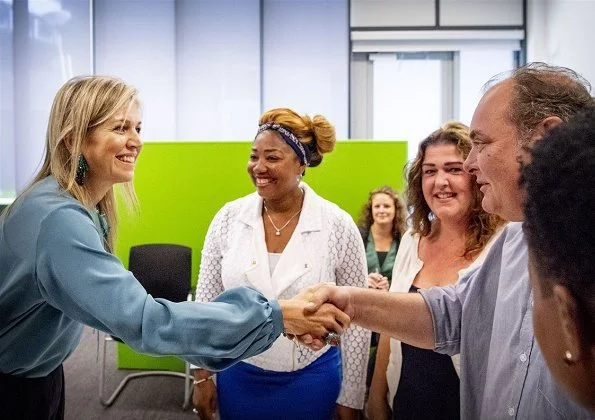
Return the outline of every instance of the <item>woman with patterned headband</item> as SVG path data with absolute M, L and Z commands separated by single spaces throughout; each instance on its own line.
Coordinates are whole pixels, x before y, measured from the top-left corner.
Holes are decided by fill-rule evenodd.
M 241 285 L 252 285 L 269 298 L 289 296 L 322 280 L 342 285 L 366 287 L 366 258 L 360 234 L 351 217 L 337 206 L 317 195 L 302 179 L 306 168 L 320 165 L 324 154 L 333 150 L 336 141 L 334 128 L 324 116 L 301 116 L 288 108 L 279 108 L 263 113 L 247 166 L 248 173 L 256 188 L 256 192 L 227 204 L 216 215 L 208 231 L 203 251 L 196 299 L 202 302 L 209 301 L 227 289 Z M 282 417 L 286 419 L 332 419 L 336 412 L 339 419 L 356 417 L 364 402 L 366 370 L 370 332 L 359 327 L 347 329 L 342 338 L 341 348 L 326 345 L 321 351 L 315 352 L 281 336 L 269 350 L 217 375 L 216 386 L 209 371 L 198 369 L 194 372 L 196 385 L 193 400 L 200 418 L 210 418 L 218 406 L 221 419 L 261 419 Z
M 227 291 L 211 303 L 175 302 L 153 298 L 112 253 L 117 224 L 114 188 L 120 183 L 133 205 L 135 196 L 132 184 L 136 163 L 143 146 L 141 135 L 141 108 L 136 89 L 117 78 L 101 76 L 80 76 L 67 81 L 56 94 L 49 117 L 44 162 L 31 184 L 0 217 L 0 408 L 4 419 L 64 419 L 65 385 L 62 364 L 78 345 L 85 324 L 118 337 L 138 351 L 158 355 L 176 355 L 190 362 L 218 370 L 268 349 L 283 332 L 303 335 L 307 333 L 320 339 L 330 331 L 340 332 L 350 320 L 330 304 L 319 316 L 304 316 L 305 296 L 290 300 L 271 301 L 253 288 L 243 287 Z

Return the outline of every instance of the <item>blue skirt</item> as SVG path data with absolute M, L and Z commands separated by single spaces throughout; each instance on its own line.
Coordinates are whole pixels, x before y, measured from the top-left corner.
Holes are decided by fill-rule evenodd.
M 333 418 L 337 399 L 341 390 L 342 374 L 341 360 L 339 348 L 333 347 L 315 361 L 301 370 L 290 372 L 280 372 L 265 370 L 246 363 L 240 362 L 228 369 L 217 374 L 218 405 L 221 420 L 252 419 L 264 420 L 269 419 L 297 420 L 310 419 L 328 420 Z

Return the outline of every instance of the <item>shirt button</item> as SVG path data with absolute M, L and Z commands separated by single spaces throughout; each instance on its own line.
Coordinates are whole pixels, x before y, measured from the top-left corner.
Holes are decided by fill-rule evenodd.
M 514 416 L 515 413 L 515 409 L 511 407 L 508 410 L 509 417 L 510 416 Z
M 526 354 L 524 353 L 523 352 L 520 356 L 520 361 L 522 362 L 526 362 L 527 358 Z

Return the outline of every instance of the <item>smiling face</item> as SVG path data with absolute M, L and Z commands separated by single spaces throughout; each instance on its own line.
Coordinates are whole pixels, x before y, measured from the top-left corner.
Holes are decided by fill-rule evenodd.
M 518 160 L 522 153 L 517 129 L 508 116 L 508 112 L 513 92 L 512 81 L 505 81 L 495 86 L 484 95 L 475 111 L 470 127 L 471 131 L 472 149 L 465 162 L 465 169 L 475 175 L 483 195 L 482 206 L 485 211 L 499 216 L 506 220 L 513 221 L 522 221 L 523 190 L 519 185 L 520 166 Z
M 441 220 L 449 219 L 458 221 L 468 216 L 472 206 L 472 176 L 463 170 L 463 157 L 454 144 L 439 144 L 428 146 L 425 151 L 422 167 L 422 189 L 425 200 L 433 214 Z
M 373 224 L 380 225 L 388 225 L 392 226 L 396 211 L 394 201 L 392 197 L 387 194 L 383 193 L 376 193 L 372 198 L 371 209 L 373 221 Z
M 247 169 L 249 175 L 257 189 L 258 194 L 267 201 L 280 199 L 291 193 L 296 191 L 299 185 L 298 176 L 303 173 L 305 168 L 301 165 L 295 152 L 281 139 L 280 135 L 273 131 L 267 130 L 258 134 L 253 143 Z
M 85 183 L 93 196 L 101 198 L 114 184 L 132 181 L 136 161 L 142 147 L 142 142 L 140 138 L 141 124 L 141 112 L 138 103 L 134 102 L 129 106 L 125 106 L 119 110 L 115 114 L 91 131 L 86 138 L 82 148 L 82 153 L 87 161 L 89 168 Z

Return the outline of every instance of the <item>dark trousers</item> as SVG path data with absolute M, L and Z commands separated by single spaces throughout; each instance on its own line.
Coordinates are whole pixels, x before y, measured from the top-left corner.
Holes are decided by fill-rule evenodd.
M 0 373 L 0 417 L 17 420 L 64 420 L 65 392 L 63 367 L 61 365 L 48 375 L 40 378 L 26 378 Z

